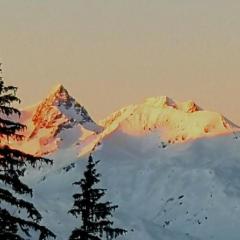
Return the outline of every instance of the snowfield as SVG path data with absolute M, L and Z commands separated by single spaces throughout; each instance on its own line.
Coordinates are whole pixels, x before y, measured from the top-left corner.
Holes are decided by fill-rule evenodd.
M 115 223 L 119 226 L 126 228 L 128 232 L 127 236 L 118 239 L 163 240 L 171 240 L 194 239 L 204 240 L 209 239 L 224 240 L 228 239 L 239 240 L 240 210 L 240 139 L 235 139 L 233 135 L 203 139 L 181 144 L 169 145 L 163 149 L 155 133 L 141 137 L 128 136 L 120 131 L 110 138 L 105 140 L 94 153 L 94 158 L 101 161 L 98 169 L 102 176 L 101 186 L 108 189 L 106 198 L 119 206 L 115 215 Z M 81 178 L 87 156 L 79 158 L 74 153 L 74 149 L 66 151 L 62 150 L 52 155 L 55 160 L 55 165 L 50 169 L 42 169 L 37 175 L 33 172 L 26 177 L 27 182 L 35 188 L 34 202 L 43 214 L 45 224 L 51 228 L 57 235 L 58 240 L 66 240 L 74 227 L 79 225 L 80 221 L 75 219 L 66 212 L 72 207 L 73 200 L 71 195 L 78 190 L 70 184 Z

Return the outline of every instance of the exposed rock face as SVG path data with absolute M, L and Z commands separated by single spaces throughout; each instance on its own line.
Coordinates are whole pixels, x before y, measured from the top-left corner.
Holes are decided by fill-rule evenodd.
M 61 130 L 65 128 L 69 128 L 73 127 L 78 124 L 84 125 L 91 124 L 93 127 L 93 129 L 87 129 L 95 132 L 99 132 L 103 129 L 98 126 L 91 118 L 85 108 L 78 103 L 74 98 L 70 96 L 67 90 L 60 84 L 53 93 L 44 101 L 37 107 L 36 111 L 33 116 L 32 120 L 35 127 L 30 137 L 31 138 L 37 135 L 39 130 L 40 129 L 44 128 L 48 129 L 52 129 L 53 136 L 56 136 Z

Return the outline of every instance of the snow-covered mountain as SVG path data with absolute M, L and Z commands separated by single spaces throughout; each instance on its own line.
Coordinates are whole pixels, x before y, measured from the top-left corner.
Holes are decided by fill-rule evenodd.
M 165 96 L 164 97 L 148 98 L 141 104 L 128 106 L 115 113 L 103 122 L 104 126 L 111 129 L 115 127 L 120 128 L 124 131 L 131 134 L 138 135 L 145 133 L 147 131 L 152 131 L 156 129 L 161 131 L 161 137 L 171 143 L 180 142 L 191 139 L 193 139 L 208 135 L 216 135 L 230 131 L 235 126 L 231 123 L 220 114 L 215 112 L 203 111 L 198 105 L 192 101 L 181 102 L 177 102 Z
M 220 114 L 216 112 L 202 110 L 197 104 L 192 101 L 180 102 L 175 101 L 165 96 L 162 97 L 148 98 L 142 103 L 128 106 L 121 109 L 100 122 L 100 125 L 104 127 L 104 130 L 99 134 L 91 137 L 92 142 L 89 145 L 89 140 L 87 145 L 83 142 L 83 146 L 81 154 L 83 154 L 89 151 L 100 144 L 102 140 L 110 136 L 116 132 L 123 132 L 130 136 L 139 136 L 139 137 L 147 135 L 151 133 L 156 133 L 161 140 L 163 145 L 185 142 L 191 140 L 206 137 L 218 136 L 223 134 L 227 134 L 232 132 L 239 127 L 237 126 Z
M 128 106 L 123 108 L 96 124 L 89 115 L 86 109 L 75 100 L 62 85 L 58 85 L 45 100 L 40 103 L 22 111 L 22 116 L 21 120 L 27 127 L 27 131 L 24 133 L 26 137 L 23 142 L 17 143 L 16 147 L 35 154 L 45 154 L 53 152 L 61 148 L 67 148 L 73 145 L 77 146 L 80 156 L 90 151 L 96 146 L 100 144 L 102 140 L 117 131 L 122 131 L 131 136 L 143 136 L 152 132 L 158 132 L 160 138 L 164 144 L 170 144 L 182 142 L 207 136 L 213 136 L 232 132 L 236 126 L 229 121 L 219 113 L 202 110 L 197 104 L 192 101 L 180 102 L 175 101 L 165 96 L 146 99 L 143 103 Z
M 72 194 L 77 190 L 71 184 L 81 178 L 89 153 L 92 152 L 95 159 L 101 160 L 98 170 L 102 175 L 101 186 L 108 189 L 106 198 L 119 206 L 113 219 L 117 225 L 128 230 L 127 236 L 118 239 L 138 240 L 238 240 L 240 233 L 239 227 L 240 221 L 240 134 L 236 125 L 218 113 L 202 110 L 193 100 L 181 103 L 166 97 L 147 98 L 143 103 L 127 106 L 109 116 L 98 124 L 93 121 L 85 109 L 74 100 L 63 87 L 59 86 L 47 99 L 37 106 L 23 111 L 22 121 L 28 125 L 27 138 L 21 145 L 22 149 L 35 148 L 40 154 L 49 153 L 48 157 L 55 159 L 53 167 L 47 166 L 41 169 L 29 169 L 25 181 L 33 187 L 35 191 L 33 200 L 44 217 L 43 223 L 56 233 L 58 240 L 66 240 L 73 228 L 79 224 L 79 220 L 75 219 L 67 213 L 73 204 Z
M 60 148 L 66 148 L 80 139 L 92 133 L 97 134 L 101 132 L 103 128 L 95 123 L 90 116 L 85 108 L 77 102 L 74 98 L 70 96 L 68 92 L 62 85 L 58 85 L 44 101 L 30 108 L 23 110 L 21 120 L 27 127 L 27 131 L 25 133 L 25 139 L 23 142 L 17 143 L 17 147 L 32 153 L 41 155 L 53 152 Z

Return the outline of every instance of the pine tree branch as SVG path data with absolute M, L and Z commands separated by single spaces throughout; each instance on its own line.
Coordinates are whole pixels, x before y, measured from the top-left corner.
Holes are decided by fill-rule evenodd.
M 0 147 L 0 157 L 3 156 L 6 158 L 8 158 L 16 160 L 20 162 L 22 162 L 21 161 L 26 163 L 26 162 L 30 164 L 31 166 L 36 167 L 36 164 L 39 163 L 42 165 L 43 163 L 52 165 L 53 163 L 53 161 L 49 159 L 41 157 L 35 156 L 34 156 L 30 154 L 25 153 L 19 150 L 13 149 L 6 145 L 2 147 Z
M 17 235 L 12 233 L 13 232 L 5 232 L 1 233 L 0 231 L 0 239 L 9 240 L 25 240 L 25 239 Z
M 104 229 L 105 233 L 106 231 L 107 239 L 111 238 L 109 239 L 117 238 L 117 237 L 127 233 L 127 231 L 123 229 L 117 228 L 105 227 Z
M 70 240 L 81 240 L 79 239 L 88 240 L 102 240 L 99 237 L 91 235 L 91 234 L 81 229 L 78 229 L 78 228 L 74 230 L 73 231 L 69 239 Z
M 42 218 L 40 214 L 34 206 L 34 205 L 28 202 L 21 199 L 18 199 L 11 194 L 8 190 L 2 189 L 0 187 L 0 200 L 2 200 L 6 202 L 12 204 L 10 205 L 15 206 L 22 209 L 22 208 L 26 210 L 28 214 L 28 217 L 32 219 L 37 222 L 39 222 Z
M 4 184 L 8 185 L 12 186 L 11 187 L 16 193 L 21 194 L 30 194 L 31 197 L 32 195 L 32 189 L 30 188 L 25 184 L 21 182 L 17 176 L 13 177 L 6 174 L 0 174 L 0 179 Z
M 9 106 L 14 102 L 20 103 L 20 99 L 17 97 L 16 97 L 14 93 L 9 93 L 7 94 L 1 95 L 0 98 L 0 104 L 1 108 L 3 106 Z M 14 108 L 11 109 L 15 109 L 16 111 L 16 113 L 20 113 L 20 111 Z M 7 90 L 7 88 L 4 89 Z M 8 90 L 10 90 L 9 87 Z M 12 107 L 8 107 L 10 108 Z M 8 115 L 7 113 L 6 115 Z
M 40 231 L 40 235 L 39 240 L 44 240 L 48 239 L 48 237 L 56 238 L 56 235 L 49 230 L 45 227 L 41 226 L 38 224 L 37 223 L 21 219 L 22 218 L 15 217 L 11 215 L 10 214 L 6 209 L 1 209 L 0 207 L 0 216 L 2 216 L 7 219 L 12 223 L 14 223 L 16 224 L 24 231 L 25 235 L 29 236 L 29 228 L 33 229 L 35 231 Z

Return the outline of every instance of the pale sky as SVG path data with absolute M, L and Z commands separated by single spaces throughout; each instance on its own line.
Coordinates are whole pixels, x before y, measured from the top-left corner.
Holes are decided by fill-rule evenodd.
M 7 83 L 19 86 L 18 96 L 22 99 L 22 107 L 38 102 L 47 95 L 54 85 L 61 82 L 79 102 L 84 105 L 93 117 L 97 120 L 126 105 L 143 101 L 145 97 L 166 95 L 180 101 L 192 99 L 205 109 L 220 112 L 240 125 L 240 113 L 239 109 L 240 93 L 240 0 L 226 0 L 74 0 L 0 0 L 0 59 L 4 64 L 4 75 Z

